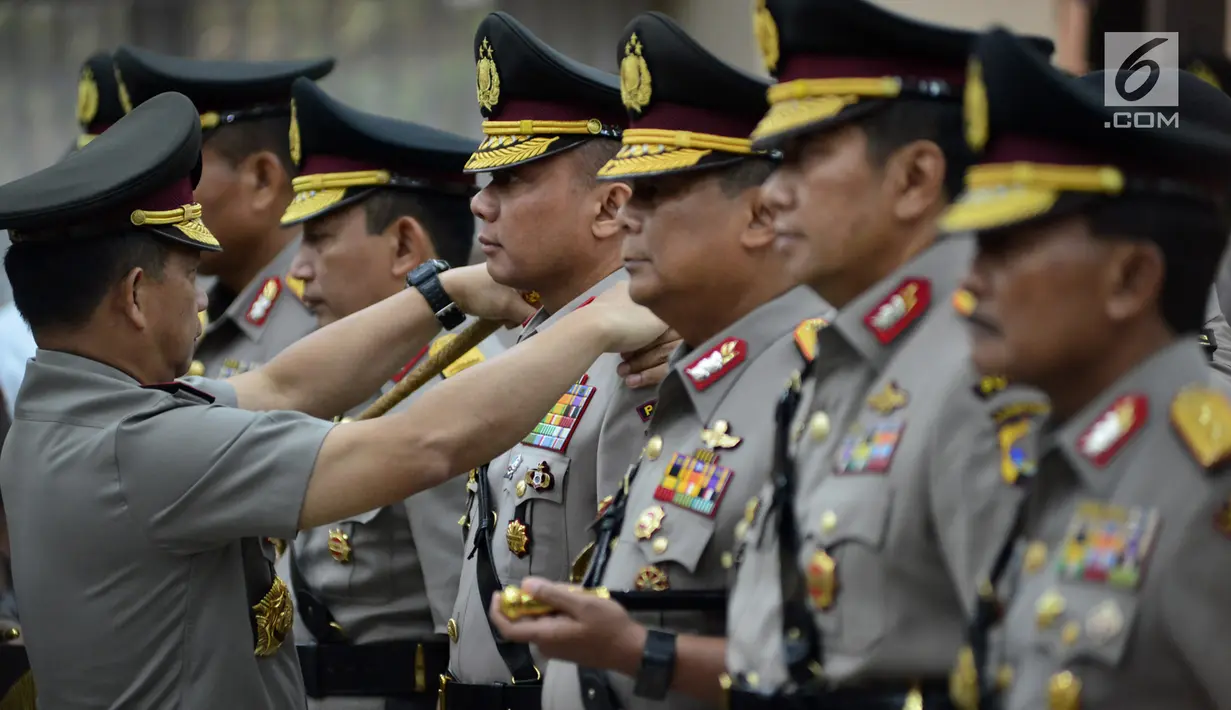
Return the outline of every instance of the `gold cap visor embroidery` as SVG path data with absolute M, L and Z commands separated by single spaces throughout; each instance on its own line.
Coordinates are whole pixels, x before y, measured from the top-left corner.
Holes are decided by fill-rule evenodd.
M 309 219 L 324 212 L 345 198 L 347 189 L 353 187 L 374 187 L 388 184 L 391 180 L 391 173 L 381 170 L 336 173 L 320 173 L 293 178 L 292 185 L 295 195 L 281 219 L 281 224 L 287 226 Z
M 753 131 L 751 137 L 754 142 L 772 138 L 804 126 L 831 118 L 863 99 L 884 99 L 896 97 L 901 94 L 901 83 L 896 79 L 891 77 L 870 78 L 798 79 L 773 86 L 766 92 L 771 107 Z
M 623 144 L 616 156 L 604 165 L 597 173 L 598 177 L 606 177 L 648 175 L 689 169 L 697 166 L 701 160 L 717 151 L 734 157 L 754 155 L 750 140 L 717 135 L 658 129 L 627 129 L 623 135 Z
M 940 224 L 942 231 L 953 232 L 999 228 L 1026 221 L 1048 213 L 1064 192 L 1115 195 L 1123 191 L 1124 177 L 1118 169 L 1108 166 L 1077 166 L 1022 163 L 975 165 L 967 171 L 967 189 L 941 218 Z

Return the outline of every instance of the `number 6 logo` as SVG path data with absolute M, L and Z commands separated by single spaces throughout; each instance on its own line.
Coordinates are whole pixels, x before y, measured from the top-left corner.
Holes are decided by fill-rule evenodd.
M 1155 86 L 1160 78 L 1161 70 L 1159 63 L 1151 59 L 1141 58 L 1160 45 L 1168 41 L 1167 37 L 1157 37 L 1146 42 L 1126 57 L 1120 67 L 1115 79 L 1115 87 L 1117 92 L 1125 101 L 1134 102 L 1139 100 L 1148 95 Z M 1141 85 L 1131 92 L 1126 89 L 1127 80 L 1134 76 L 1140 69 L 1146 69 L 1149 73 Z

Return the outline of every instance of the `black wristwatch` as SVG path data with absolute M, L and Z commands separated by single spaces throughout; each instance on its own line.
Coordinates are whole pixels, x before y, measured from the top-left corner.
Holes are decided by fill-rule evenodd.
M 452 329 L 464 322 L 465 316 L 444 289 L 439 278 L 439 274 L 449 269 L 450 265 L 445 260 L 433 259 L 418 266 L 407 275 L 406 280 L 408 287 L 414 288 L 420 292 L 444 329 Z
M 661 700 L 666 697 L 672 683 L 676 659 L 676 634 L 667 631 L 648 629 L 640 667 L 635 680 L 634 695 L 651 700 Z

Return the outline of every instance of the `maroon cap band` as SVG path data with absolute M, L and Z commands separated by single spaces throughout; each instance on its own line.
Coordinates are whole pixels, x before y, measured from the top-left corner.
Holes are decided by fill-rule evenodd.
M 965 86 L 966 62 L 956 63 L 930 61 L 909 57 L 870 58 L 852 57 L 835 57 L 815 55 L 801 55 L 788 57 L 778 75 L 779 84 L 801 79 L 904 77 L 942 80 L 956 87 Z
M 705 109 L 666 102 L 652 104 L 643 116 L 632 118 L 630 129 L 652 129 L 694 132 L 728 137 L 747 138 L 760 120 L 761 114 L 745 117 L 737 117 Z

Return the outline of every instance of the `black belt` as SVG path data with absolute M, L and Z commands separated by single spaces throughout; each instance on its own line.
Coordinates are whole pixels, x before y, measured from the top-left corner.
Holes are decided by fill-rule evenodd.
M 825 690 L 812 688 L 795 692 L 766 695 L 747 690 L 733 689 L 729 691 L 728 710 L 903 710 L 912 693 L 917 690 L 922 701 L 921 710 L 957 710 L 950 699 L 947 680 L 926 682 L 915 686 L 905 686 L 897 684 L 873 685 L 866 687 Z
M 449 645 L 447 640 L 432 639 L 421 641 L 394 641 L 352 645 L 332 644 L 297 646 L 306 693 L 311 698 L 346 696 L 354 697 L 415 698 L 434 699 L 439 676 L 448 671 Z
M 439 710 L 484 710 L 488 708 L 495 710 L 541 710 L 541 699 L 542 687 L 541 683 L 508 685 L 492 684 L 474 684 L 458 683 L 448 673 L 440 675 Z

